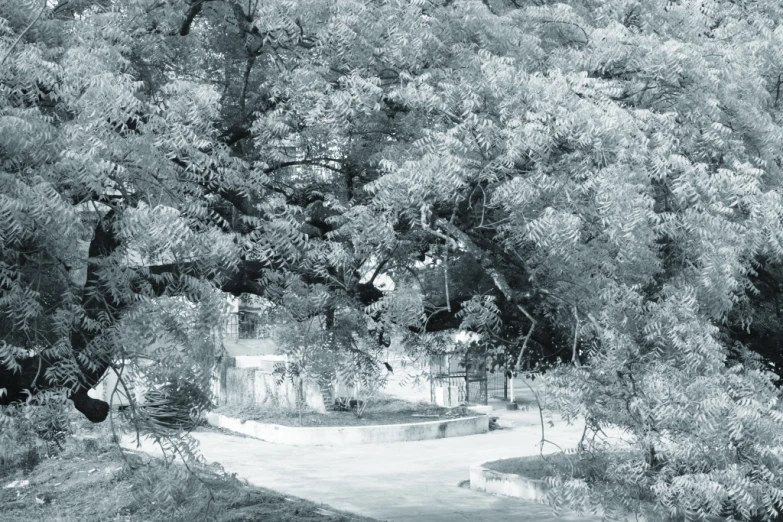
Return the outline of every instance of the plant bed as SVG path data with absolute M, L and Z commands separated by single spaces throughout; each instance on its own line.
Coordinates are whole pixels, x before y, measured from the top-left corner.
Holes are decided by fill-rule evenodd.
M 632 453 L 628 451 L 622 450 L 605 453 L 576 455 L 559 453 L 544 456 L 538 455 L 498 460 L 472 466 L 470 470 L 470 489 L 498 495 L 515 497 L 542 503 L 551 503 L 562 506 L 558 499 L 550 496 L 553 492 L 545 479 L 552 476 L 571 477 L 582 480 L 596 490 L 608 487 L 611 492 L 611 481 L 606 472 L 608 463 L 615 459 L 627 459 Z M 649 491 L 640 490 L 627 498 L 628 503 L 624 507 L 615 505 L 611 506 L 613 519 L 645 521 L 662 520 L 682 522 L 690 516 L 693 520 L 697 519 L 692 512 L 688 515 L 683 512 L 669 516 L 655 504 L 654 499 Z M 708 522 L 728 522 L 734 519 L 731 512 L 728 508 L 724 515 L 706 515 L 703 521 Z M 595 515 L 606 515 L 597 503 L 593 507 Z M 757 517 L 751 521 L 760 521 L 762 518 Z M 773 517 L 773 522 L 782 519 Z
M 541 480 L 558 472 L 566 472 L 570 470 L 570 462 L 574 462 L 575 456 L 559 453 L 543 456 L 539 455 L 512 458 L 493 461 L 482 464 L 485 469 L 495 471 L 500 473 L 518 475 L 533 479 Z
M 570 460 L 572 456 L 560 454 L 543 456 L 539 455 L 498 460 L 474 466 L 470 469 L 470 488 L 476 490 L 498 495 L 509 496 L 545 503 L 549 489 L 544 479 L 548 476 L 571 469 Z
M 604 490 L 605 493 L 612 490 L 612 478 L 607 473 L 611 462 L 617 459 L 626 460 L 633 452 L 625 450 L 606 452 L 577 454 L 573 453 L 558 453 L 546 455 L 537 455 L 504 459 L 472 466 L 470 470 L 470 489 L 498 495 L 515 497 L 542 503 L 549 503 L 563 507 L 562 498 L 563 492 L 551 487 L 547 477 L 573 478 L 588 484 L 596 491 Z M 613 515 L 621 519 L 656 520 L 661 513 L 655 509 L 654 500 L 649 491 L 640 490 L 627 498 L 624 506 L 610 505 Z M 605 514 L 598 503 L 590 509 L 597 509 L 594 513 L 600 515 Z M 719 522 L 725 520 L 717 517 L 707 517 L 708 522 Z M 646 515 L 657 514 L 652 518 Z
M 618 459 L 624 460 L 635 453 L 624 449 L 614 450 L 614 451 L 576 454 L 576 452 L 545 454 L 510 458 L 493 461 L 481 464 L 483 468 L 501 473 L 518 475 L 533 479 L 541 480 L 554 475 L 567 476 L 592 482 L 599 482 L 605 479 L 607 467 L 609 463 Z
M 272 443 L 290 445 L 346 445 L 416 441 L 481 434 L 489 432 L 490 416 L 484 415 L 446 419 L 432 420 L 421 422 L 375 425 L 303 427 L 264 423 L 250 420 L 244 421 L 211 411 L 207 416 L 208 423 L 213 426 Z
M 261 405 L 234 406 L 228 405 L 219 407 L 215 412 L 225 416 L 247 421 L 251 420 L 263 423 L 295 427 L 336 427 L 404 424 L 455 419 L 477 415 L 465 407 L 445 408 L 426 403 L 416 403 L 395 399 L 379 399 L 368 405 L 361 417 L 357 415 L 355 410 L 321 413 L 310 411 L 283 410 Z
M 606 465 L 606 459 L 583 455 L 580 457 L 575 454 L 556 453 L 547 455 L 538 455 L 510 458 L 485 463 L 471 467 L 471 489 L 507 496 L 511 496 L 545 503 L 549 487 L 544 479 L 554 476 L 566 476 L 593 482 L 600 481 Z
M 355 411 L 336 411 L 322 414 L 311 411 L 282 410 L 265 406 L 223 407 L 207 414 L 207 421 L 212 426 L 277 444 L 298 445 L 346 445 L 426 440 L 488 433 L 490 417 L 486 415 L 478 415 L 463 407 L 448 409 L 425 403 L 414 403 L 394 398 L 384 397 L 373 400 L 360 417 Z

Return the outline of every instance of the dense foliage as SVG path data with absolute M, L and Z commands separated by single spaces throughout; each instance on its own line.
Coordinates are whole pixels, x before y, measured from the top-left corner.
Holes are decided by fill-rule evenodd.
M 250 1 L 227 0 L 25 0 L 0 4 L 0 382 L 4 402 L 23 400 L 26 390 L 66 387 L 77 407 L 95 421 L 106 417 L 106 408 L 85 396 L 107 367 L 124 359 L 153 358 L 155 371 L 207 377 L 214 349 L 145 351 L 146 340 L 128 335 L 151 320 L 141 310 L 162 307 L 154 329 L 183 341 L 213 334 L 221 316 L 214 289 L 269 298 L 302 322 L 318 316 L 329 330 L 344 322 L 358 335 L 385 344 L 395 328 L 406 333 L 413 348 L 426 333 L 460 327 L 475 331 L 496 360 L 518 368 L 536 354 L 574 362 L 554 375 L 563 412 L 585 416 L 592 431 L 612 423 L 630 431 L 640 451 L 608 469 L 616 479 L 604 496 L 594 484 L 560 478 L 562 497 L 573 504 L 612 503 L 636 508 L 640 489 L 662 517 L 730 513 L 737 517 L 772 516 L 783 507 L 783 473 L 777 453 L 783 432 L 772 372 L 781 372 L 779 303 L 783 226 L 781 91 L 783 83 L 783 6 L 776 0 L 586 0 Z

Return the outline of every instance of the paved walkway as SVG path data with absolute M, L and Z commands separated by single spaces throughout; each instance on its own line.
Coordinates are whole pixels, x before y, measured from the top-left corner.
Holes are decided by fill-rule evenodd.
M 253 484 L 380 520 L 399 522 L 507 521 L 522 522 L 549 522 L 569 520 L 599 520 L 591 517 L 565 516 L 555 517 L 550 507 L 518 499 L 488 495 L 458 487 L 459 483 L 469 479 L 469 465 L 507 457 L 537 454 L 541 428 L 537 410 L 506 412 L 501 403 L 495 405 L 504 423 L 513 423 L 515 427 L 479 435 L 427 441 L 350 446 L 298 447 L 272 444 L 257 440 L 211 432 L 195 433 L 207 461 L 218 461 L 226 469 Z M 573 447 L 581 434 L 581 428 L 555 420 L 555 427 L 547 427 L 547 438 L 564 447 Z

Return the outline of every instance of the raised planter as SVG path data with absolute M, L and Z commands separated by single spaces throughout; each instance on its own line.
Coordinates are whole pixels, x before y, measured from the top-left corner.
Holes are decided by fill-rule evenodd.
M 546 504 L 549 487 L 544 480 L 527 478 L 517 474 L 504 473 L 484 468 L 481 463 L 470 467 L 470 489 L 487 493 L 524 499 Z M 640 522 L 651 522 L 641 514 L 629 514 L 626 520 L 634 519 Z M 725 518 L 714 516 L 708 516 L 705 522 L 726 522 Z
M 427 440 L 487 433 L 489 429 L 489 417 L 485 415 L 438 421 L 404 424 L 334 427 L 296 427 L 262 423 L 250 420 L 246 421 L 211 412 L 207 416 L 207 421 L 211 425 L 269 442 L 279 444 L 308 446 L 317 445 L 349 445 Z
M 500 495 L 513 497 L 545 503 L 548 490 L 547 484 L 542 480 L 528 478 L 514 474 L 503 473 L 488 469 L 479 464 L 471 467 L 470 472 L 470 489 Z

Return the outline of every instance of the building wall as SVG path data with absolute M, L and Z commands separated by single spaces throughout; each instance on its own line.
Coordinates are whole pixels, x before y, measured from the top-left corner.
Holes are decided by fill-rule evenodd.
M 431 402 L 431 387 L 429 377 L 429 364 L 416 362 L 399 353 L 391 352 L 388 362 L 393 369 L 393 373 L 389 374 L 386 383 L 382 391 L 386 394 L 413 402 Z
M 120 384 L 116 373 L 110 368 L 105 374 L 102 381 L 94 388 L 88 391 L 88 395 L 93 398 L 103 400 L 113 406 L 125 406 L 129 405 L 128 397 L 125 392 L 125 388 Z M 136 383 L 125 382 L 125 385 L 129 387 L 131 396 L 134 400 L 134 404 L 143 404 L 144 400 L 144 394 L 148 388 L 142 384 Z
M 245 356 L 268 355 L 274 355 L 277 351 L 277 347 L 273 340 L 269 339 L 232 339 L 226 338 L 223 342 L 225 348 L 229 356 Z
M 220 405 L 246 406 L 251 405 L 265 405 L 273 408 L 296 409 L 297 396 L 295 384 L 287 379 L 279 383 L 279 377 L 271 372 L 265 364 L 260 367 L 227 367 L 224 372 L 219 372 L 219 379 L 223 379 L 215 387 Z M 321 412 L 325 412 L 325 406 L 320 388 L 314 383 L 306 381 L 302 384 L 305 403 L 310 409 Z

